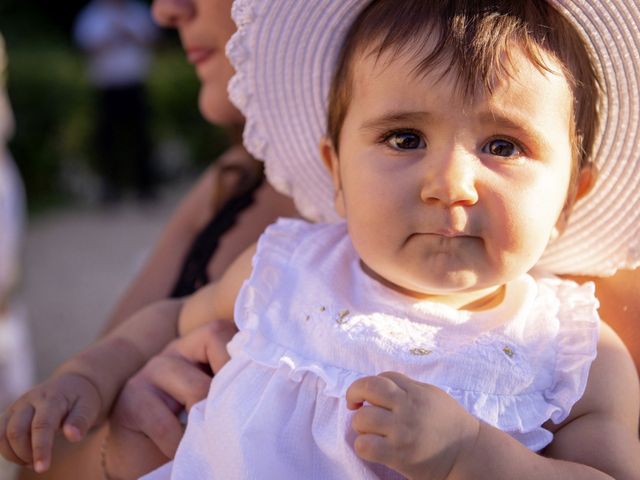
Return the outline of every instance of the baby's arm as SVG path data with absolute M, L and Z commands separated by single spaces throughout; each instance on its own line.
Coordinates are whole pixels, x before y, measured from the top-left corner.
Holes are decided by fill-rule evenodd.
M 63 363 L 48 380 L 30 390 L 17 400 L 0 418 L 0 453 L 9 460 L 20 464 L 33 465 L 38 472 L 46 470 L 49 466 L 54 435 L 60 428 L 69 441 L 81 440 L 88 430 L 106 416 L 124 382 L 172 339 L 176 337 L 176 327 L 182 300 L 166 300 L 152 305 L 142 310 L 84 351 Z
M 58 368 L 51 378 L 20 397 L 0 418 L 0 454 L 12 462 L 32 466 L 41 473 L 49 467 L 54 435 L 60 428 L 69 441 L 81 440 L 88 430 L 106 416 L 123 384 L 150 358 L 157 353 L 176 336 L 176 327 L 180 316 L 180 332 L 186 333 L 211 320 L 233 321 L 233 306 L 240 287 L 251 271 L 251 261 L 256 247 L 251 247 L 240 256 L 217 282 L 203 289 L 187 300 L 165 300 L 146 307 L 83 352 L 71 358 Z M 227 359 L 226 349 L 219 352 L 206 352 L 214 368 L 221 366 Z
M 545 451 L 546 456 L 585 464 L 607 473 L 617 480 L 640 478 L 640 442 L 638 436 L 640 401 L 640 385 L 634 364 L 624 344 L 613 330 L 603 321 L 598 346 L 598 355 L 591 368 L 586 391 L 582 398 L 574 407 L 568 419 L 559 426 L 555 426 L 554 441 Z M 554 425 L 549 422 L 548 428 L 552 430 Z
M 205 324 L 215 320 L 233 322 L 233 317 L 235 301 L 243 282 L 249 277 L 252 267 L 251 262 L 257 247 L 253 245 L 246 250 L 232 263 L 219 280 L 202 288 L 186 300 L 181 312 L 179 322 L 179 334 L 183 335 Z
M 640 390 L 634 366 L 623 344 L 608 326 L 603 325 L 597 358 L 592 365 L 586 392 L 583 397 L 574 407 L 569 418 L 559 426 L 548 424 L 547 428 L 555 430 L 553 442 L 542 455 L 534 453 L 505 433 L 473 418 L 450 397 L 434 386 L 420 383 L 394 372 L 359 379 L 347 390 L 348 407 L 358 410 L 353 419 L 353 427 L 356 432 L 355 451 L 363 459 L 387 465 L 410 478 L 433 479 L 564 479 L 601 479 L 632 480 L 640 478 L 640 444 L 637 433 Z

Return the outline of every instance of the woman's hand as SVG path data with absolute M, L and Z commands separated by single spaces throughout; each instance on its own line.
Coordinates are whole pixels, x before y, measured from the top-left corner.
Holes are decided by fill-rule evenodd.
M 474 442 L 479 430 L 479 421 L 470 415 L 450 396 L 435 386 L 418 382 L 396 372 L 386 372 L 376 376 L 366 377 L 355 381 L 349 388 L 346 395 L 349 409 L 357 410 L 353 417 L 352 425 L 357 434 L 354 446 L 357 455 L 365 460 L 386 465 L 409 478 L 445 479 L 457 461 Z
M 213 321 L 172 342 L 159 354 L 154 357 L 133 377 L 129 380 L 118 399 L 109 423 L 110 433 L 105 444 L 105 461 L 109 474 L 115 478 L 134 478 L 160 465 L 173 457 L 185 429 L 177 416 L 183 409 L 189 411 L 192 405 L 205 398 L 208 392 L 211 380 L 210 370 L 218 371 L 229 358 L 225 346 L 235 333 L 233 323 L 226 321 Z

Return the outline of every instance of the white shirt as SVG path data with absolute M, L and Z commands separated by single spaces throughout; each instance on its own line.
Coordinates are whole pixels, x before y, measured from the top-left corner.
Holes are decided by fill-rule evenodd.
M 505 297 L 499 306 L 482 312 L 459 311 L 442 304 L 409 298 L 369 277 L 362 269 L 344 224 L 314 225 L 298 220 L 280 220 L 260 238 L 251 277 L 246 281 L 236 302 L 235 317 L 239 332 L 228 346 L 232 360 L 214 377 L 207 399 L 191 408 L 186 432 L 172 465 L 151 474 L 145 480 L 169 478 L 176 480 L 273 478 L 284 479 L 358 479 L 397 478 L 396 472 L 360 460 L 353 451 L 352 411 L 348 411 L 344 393 L 356 379 L 386 371 L 398 371 L 418 381 L 434 384 L 452 396 L 471 414 L 504 431 L 535 451 L 544 448 L 554 436 L 541 426 L 549 419 L 559 424 L 584 392 L 591 362 L 595 358 L 599 322 L 593 284 L 582 286 L 555 278 L 524 275 L 507 284 Z
M 93 0 L 80 12 L 74 27 L 75 42 L 89 54 L 89 77 L 93 84 L 101 88 L 122 86 L 141 82 L 146 78 L 151 62 L 151 45 L 157 35 L 157 29 L 151 19 L 148 7 L 136 1 L 126 0 L 121 4 L 107 0 Z

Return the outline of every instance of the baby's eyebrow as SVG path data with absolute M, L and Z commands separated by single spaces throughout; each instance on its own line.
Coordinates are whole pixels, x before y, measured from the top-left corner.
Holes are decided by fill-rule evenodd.
M 532 140 L 541 141 L 544 137 L 542 133 L 536 127 L 533 123 L 524 118 L 521 119 L 517 117 L 492 110 L 493 111 L 484 111 L 477 114 L 476 121 L 482 125 L 489 125 L 505 129 L 522 133 Z
M 400 124 L 417 124 L 427 122 L 433 117 L 429 112 L 421 111 L 393 111 L 391 112 L 387 112 L 366 121 L 360 126 L 360 130 L 365 131 L 378 131 L 383 129 L 396 127 Z

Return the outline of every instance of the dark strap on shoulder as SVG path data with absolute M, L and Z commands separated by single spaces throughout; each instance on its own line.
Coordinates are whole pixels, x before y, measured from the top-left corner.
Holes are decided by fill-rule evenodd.
M 264 181 L 264 174 L 256 175 L 252 182 L 240 192 L 229 199 L 195 238 L 184 260 L 181 271 L 171 292 L 170 297 L 176 298 L 191 294 L 209 282 L 207 271 L 208 264 L 215 252 L 223 235 L 234 226 L 239 215 L 254 202 L 254 194 Z

